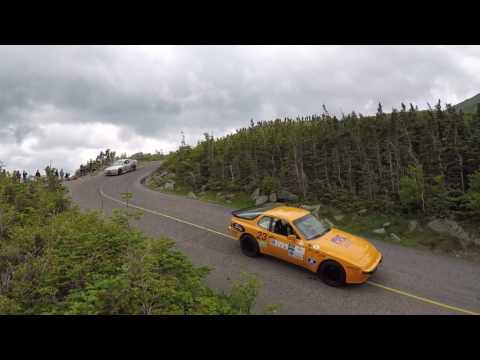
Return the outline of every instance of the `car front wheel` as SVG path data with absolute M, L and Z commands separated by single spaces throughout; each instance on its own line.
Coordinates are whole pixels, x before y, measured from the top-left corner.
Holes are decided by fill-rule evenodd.
M 117 175 L 121 175 L 122 173 L 122 169 L 118 169 Z
M 339 287 L 345 285 L 346 275 L 345 271 L 341 265 L 334 261 L 328 260 L 321 263 L 318 274 L 324 283 L 330 286 Z

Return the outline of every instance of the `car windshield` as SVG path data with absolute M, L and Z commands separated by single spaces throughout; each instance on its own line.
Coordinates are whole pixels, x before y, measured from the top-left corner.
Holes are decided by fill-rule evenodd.
M 307 215 L 293 222 L 298 229 L 306 240 L 311 240 L 315 238 L 319 237 L 325 234 L 330 230 L 330 226 L 314 217 L 313 215 Z
M 119 160 L 115 161 L 113 165 L 115 166 L 118 165 L 123 165 L 124 164 L 124 160 Z

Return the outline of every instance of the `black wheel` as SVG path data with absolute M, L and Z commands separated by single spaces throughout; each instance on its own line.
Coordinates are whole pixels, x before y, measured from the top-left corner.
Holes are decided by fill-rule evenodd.
M 345 271 L 341 265 L 334 261 L 328 260 L 322 263 L 319 268 L 318 273 L 320 277 L 327 285 L 335 287 L 343 286 L 345 284 L 346 276 Z
M 121 175 L 122 173 L 122 169 L 118 169 L 118 171 L 117 175 Z
M 136 169 L 136 165 L 133 165 L 132 167 L 132 171 L 135 171 Z
M 260 255 L 260 251 L 259 246 L 257 242 L 253 237 L 249 236 L 245 236 L 241 238 L 240 243 L 241 248 L 243 253 L 247 256 L 252 257 L 256 257 Z

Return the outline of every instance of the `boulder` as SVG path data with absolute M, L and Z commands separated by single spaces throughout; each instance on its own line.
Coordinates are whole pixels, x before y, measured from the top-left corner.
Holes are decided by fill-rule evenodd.
M 316 217 L 318 218 L 319 216 L 319 210 L 321 206 L 319 205 L 300 205 L 300 207 L 309 211 Z
M 300 198 L 296 195 L 288 191 L 284 190 L 283 190 L 279 192 L 277 196 L 277 201 L 282 202 L 297 202 L 299 199 Z
M 390 235 L 393 240 L 399 242 L 401 241 L 401 238 L 395 234 L 393 233 L 390 234 Z
M 386 234 L 386 230 L 383 228 L 377 228 L 379 229 L 374 229 L 372 232 L 376 234 L 380 234 L 381 235 Z
M 226 203 L 231 204 L 232 202 L 232 201 L 227 199 L 226 202 Z
M 260 196 L 256 197 L 255 201 L 255 205 L 260 205 L 264 204 L 268 201 L 268 197 L 265 195 L 258 195 Z
M 259 195 L 260 197 L 260 189 L 258 188 L 256 188 L 251 195 L 251 199 L 254 200 L 256 200 Z
M 335 227 L 335 225 L 327 218 L 325 218 L 321 219 L 331 227 Z
M 234 198 L 235 198 L 235 194 L 230 193 L 225 195 L 224 194 L 224 198 L 228 200 L 230 200 Z
M 369 211 L 366 209 L 362 209 L 358 211 L 358 214 L 361 215 L 365 214 Z
M 269 202 L 275 203 L 276 201 L 277 203 L 277 194 L 275 192 L 271 192 L 273 193 L 270 193 L 269 198 Z
M 382 227 L 385 228 L 389 227 L 390 225 L 391 227 L 391 222 L 388 222 L 384 223 Z
M 458 239 L 465 245 L 468 243 L 473 243 L 480 246 L 480 238 L 477 238 L 468 233 L 456 222 L 450 219 L 436 219 L 431 221 L 427 225 L 427 227 L 436 232 L 440 233 L 444 233 L 449 235 Z
M 340 215 L 335 215 L 334 218 L 336 221 L 342 221 L 344 219 L 344 215 L 342 214 L 338 214 Z
M 189 192 L 187 196 L 190 198 L 195 199 L 197 199 L 197 197 L 193 192 Z
M 173 191 L 175 186 L 175 182 L 173 181 L 169 181 L 165 183 L 162 187 L 164 190 L 168 190 Z
M 205 184 L 206 185 L 202 185 L 201 188 L 201 192 L 205 192 L 208 188 L 209 187 Z
M 419 225 L 417 220 L 410 220 L 408 224 L 408 232 L 410 233 L 417 229 Z

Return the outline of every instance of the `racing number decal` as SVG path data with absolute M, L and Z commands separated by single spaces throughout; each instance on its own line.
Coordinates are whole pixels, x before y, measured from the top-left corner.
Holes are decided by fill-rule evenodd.
M 267 234 L 262 232 L 258 232 L 256 236 L 257 239 L 260 240 L 266 241 L 267 239 Z

